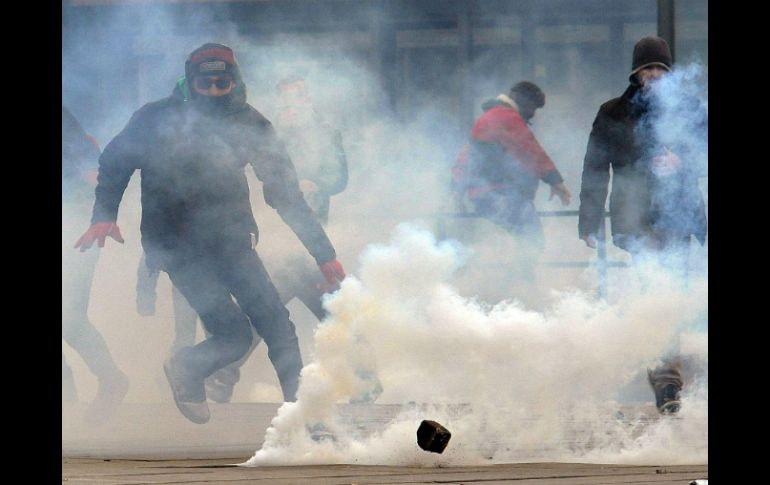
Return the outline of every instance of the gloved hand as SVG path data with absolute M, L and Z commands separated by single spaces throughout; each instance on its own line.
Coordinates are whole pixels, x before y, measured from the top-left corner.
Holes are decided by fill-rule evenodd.
M 346 276 L 345 272 L 340 262 L 336 258 L 320 265 L 319 267 L 329 286 L 323 288 L 324 293 L 335 290 L 339 288 L 339 284 Z
M 93 245 L 94 241 L 98 239 L 99 243 L 99 247 L 104 247 L 106 237 L 109 236 L 121 243 L 125 242 L 116 223 L 112 222 L 99 222 L 91 225 L 91 226 L 78 240 L 75 244 L 75 248 L 79 247 L 81 252 L 85 251 Z

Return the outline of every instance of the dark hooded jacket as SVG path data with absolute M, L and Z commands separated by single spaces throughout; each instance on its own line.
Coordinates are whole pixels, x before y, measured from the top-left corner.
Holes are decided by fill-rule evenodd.
M 501 95 L 482 104 L 484 112 L 475 122 L 468 147 L 462 150 L 453 168 L 452 187 L 454 191 L 467 192 L 470 199 L 479 197 L 489 192 L 502 192 L 515 191 L 528 200 L 533 200 L 540 180 L 552 185 L 564 182 L 554 163 L 545 152 L 534 136 L 512 100 L 506 96 Z
M 681 237 L 694 235 L 703 245 L 707 229 L 704 199 L 698 187 L 698 171 L 676 147 L 672 147 L 673 152 L 682 155 L 682 167 L 676 174 L 665 178 L 657 177 L 652 169 L 652 158 L 662 151 L 647 120 L 654 119 L 653 108 L 645 100 L 638 85 L 632 83 L 621 96 L 608 101 L 601 106 L 593 124 L 584 161 L 580 199 L 578 231 L 580 237 L 596 233 L 603 218 L 611 167 L 612 171 L 612 192 L 610 196 L 611 231 L 615 245 L 627 250 L 636 238 L 654 235 Z M 702 129 L 707 130 L 705 118 Z
M 134 113 L 127 125 L 105 148 L 99 162 L 99 176 L 92 222 L 115 221 L 123 193 L 134 170 L 141 170 L 142 240 L 149 265 L 162 268 L 166 256 L 194 258 L 207 254 L 251 249 L 251 234 L 258 234 L 249 199 L 249 189 L 244 169 L 248 163 L 262 182 L 265 201 L 279 213 L 319 264 L 336 258 L 334 249 L 300 192 L 294 167 L 268 120 L 247 103 L 244 83 L 238 77 L 236 88 L 216 104 L 202 105 L 195 99 L 189 100 L 185 82 L 180 82 L 170 97 L 147 104 Z

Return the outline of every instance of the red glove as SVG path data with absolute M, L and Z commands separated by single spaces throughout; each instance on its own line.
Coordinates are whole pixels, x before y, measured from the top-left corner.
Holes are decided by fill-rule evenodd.
M 75 244 L 75 248 L 79 247 L 81 252 L 85 251 L 93 245 L 94 241 L 98 239 L 99 243 L 99 247 L 104 247 L 106 237 L 109 236 L 121 243 L 125 243 L 118 226 L 113 222 L 99 222 L 93 224 L 78 240 Z
M 339 284 L 346 276 L 345 272 L 341 264 L 338 260 L 334 259 L 320 265 L 319 267 L 328 284 L 328 286 L 322 289 L 325 292 L 339 288 Z

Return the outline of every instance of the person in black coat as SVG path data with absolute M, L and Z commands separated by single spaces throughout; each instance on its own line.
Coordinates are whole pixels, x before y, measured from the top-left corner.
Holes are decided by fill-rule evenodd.
M 631 253 L 633 261 L 638 264 L 652 261 L 662 270 L 673 269 L 678 276 L 685 277 L 691 236 L 704 245 L 707 233 L 705 202 L 698 186 L 699 167 L 685 140 L 661 141 L 662 105 L 652 86 L 671 71 L 672 57 L 666 40 L 658 37 L 645 37 L 635 45 L 629 86 L 621 96 L 608 101 L 601 106 L 592 127 L 584 160 L 577 235 L 591 248 L 596 248 L 596 235 L 603 217 L 611 168 L 612 172 L 612 190 L 609 207 L 612 239 L 615 245 Z M 661 412 L 676 412 L 679 407 L 678 396 L 683 384 L 679 359 L 671 356 L 661 367 L 649 372 L 649 378 L 656 395 L 656 404 Z M 696 120 L 690 136 L 706 138 L 707 116 L 693 99 L 693 110 L 676 114 Z
M 107 235 L 123 242 L 116 222 L 120 201 L 133 171 L 141 170 L 142 244 L 149 267 L 164 270 L 200 317 L 210 337 L 194 346 L 180 349 L 163 364 L 179 411 L 194 423 L 206 423 L 210 417 L 204 384 L 204 378 L 244 356 L 252 342 L 251 324 L 268 347 L 268 355 L 276 371 L 286 401 L 295 401 L 302 362 L 293 323 L 255 249 L 258 233 L 249 198 L 249 189 L 243 168 L 249 164 L 263 184 L 264 197 L 301 240 L 330 284 L 337 284 L 346 276 L 330 241 L 303 198 L 292 162 L 278 139 L 270 122 L 246 102 L 246 89 L 233 51 L 225 45 L 208 43 L 191 52 L 185 64 L 185 77 L 169 97 L 145 105 L 134 114 L 124 129 L 106 146 L 99 162 L 99 175 L 91 226 L 75 245 L 86 251 L 97 239 L 102 246 Z
M 596 235 L 603 215 L 612 168 L 612 193 L 610 197 L 610 217 L 612 238 L 614 245 L 635 254 L 646 248 L 662 250 L 675 244 L 688 243 L 693 235 L 701 244 L 705 243 L 707 229 L 704 200 L 698 188 L 698 169 L 692 164 L 683 163 L 674 147 L 666 147 L 657 141 L 654 126 L 649 126 L 656 121 L 655 104 L 645 87 L 671 70 L 671 56 L 665 40 L 647 36 L 635 46 L 633 67 L 628 88 L 621 96 L 608 101 L 601 106 L 592 127 L 584 162 L 580 200 L 578 235 L 590 247 L 596 247 Z M 663 177 L 673 177 L 672 183 L 664 182 Z

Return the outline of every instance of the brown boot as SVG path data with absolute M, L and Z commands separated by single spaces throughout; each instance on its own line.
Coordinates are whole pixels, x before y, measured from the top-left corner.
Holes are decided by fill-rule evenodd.
M 681 376 L 677 369 L 662 367 L 654 370 L 648 370 L 648 380 L 654 392 L 656 401 L 656 407 L 661 414 L 673 414 L 678 412 L 681 408 L 680 395 L 682 384 Z

